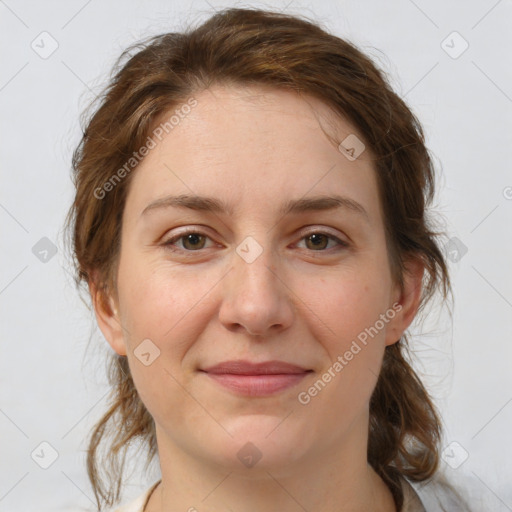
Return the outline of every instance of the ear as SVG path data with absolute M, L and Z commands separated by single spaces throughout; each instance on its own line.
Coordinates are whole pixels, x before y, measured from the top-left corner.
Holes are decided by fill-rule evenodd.
M 396 313 L 394 317 L 389 323 L 386 330 L 386 345 L 392 345 L 398 341 L 412 322 L 419 308 L 423 286 L 423 278 L 425 267 L 423 261 L 418 257 L 412 257 L 405 261 L 405 268 L 403 278 L 403 287 L 397 283 L 393 294 L 391 310 L 392 308 Z
M 88 284 L 97 322 L 99 327 L 112 349 L 119 355 L 126 356 L 126 348 L 123 335 L 123 331 L 119 317 L 117 305 L 111 294 L 107 294 L 105 288 L 98 285 L 99 282 L 97 273 L 94 273 Z

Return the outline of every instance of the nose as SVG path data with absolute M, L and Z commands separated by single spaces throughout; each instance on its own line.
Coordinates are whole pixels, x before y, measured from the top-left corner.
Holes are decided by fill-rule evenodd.
M 219 318 L 222 324 L 231 331 L 242 330 L 254 336 L 268 336 L 286 329 L 293 323 L 293 306 L 292 293 L 286 282 L 286 277 L 278 272 L 279 265 L 274 265 L 273 256 L 270 252 L 264 250 L 257 259 L 249 263 L 235 253 L 233 259 L 233 267 L 223 281 L 223 299 L 219 314 Z

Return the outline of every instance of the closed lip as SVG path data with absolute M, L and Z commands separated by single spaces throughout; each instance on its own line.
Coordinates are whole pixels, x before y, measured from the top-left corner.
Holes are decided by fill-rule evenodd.
M 201 369 L 201 371 L 212 374 L 225 374 L 254 376 L 259 375 L 273 375 L 296 374 L 301 374 L 313 371 L 312 370 L 296 365 L 287 362 L 275 360 L 256 363 L 244 360 L 233 360 L 226 361 Z

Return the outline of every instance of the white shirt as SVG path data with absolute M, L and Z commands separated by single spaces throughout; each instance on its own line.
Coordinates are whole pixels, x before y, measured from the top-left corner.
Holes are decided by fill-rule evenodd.
M 426 507 L 426 502 L 424 503 L 412 485 L 406 480 L 402 478 L 402 485 L 404 496 L 404 504 L 401 512 L 463 512 L 465 509 L 455 502 L 449 497 L 443 497 L 444 491 L 438 492 L 423 488 L 421 493 L 426 495 L 430 504 L 428 510 Z M 143 512 L 144 509 L 152 493 L 159 483 L 157 482 L 131 502 L 113 510 L 112 512 Z M 422 484 L 416 484 L 422 486 Z

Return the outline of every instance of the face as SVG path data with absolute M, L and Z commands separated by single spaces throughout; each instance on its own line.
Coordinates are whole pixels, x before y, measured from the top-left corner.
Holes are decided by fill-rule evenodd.
M 127 356 L 139 395 L 156 422 L 159 441 L 206 462 L 240 469 L 241 453 L 262 454 L 258 468 L 288 467 L 345 445 L 356 436 L 364 443 L 370 397 L 377 380 L 385 346 L 398 340 L 414 314 L 415 295 L 397 287 L 391 277 L 378 189 L 369 150 L 350 160 L 326 136 L 321 126 L 341 140 L 357 132 L 346 122 L 331 115 L 325 105 L 312 98 L 302 99 L 293 93 L 259 87 L 216 87 L 196 95 L 197 105 L 153 148 L 134 172 L 122 217 L 122 236 L 114 314 L 97 311 L 99 324 L 114 350 Z

